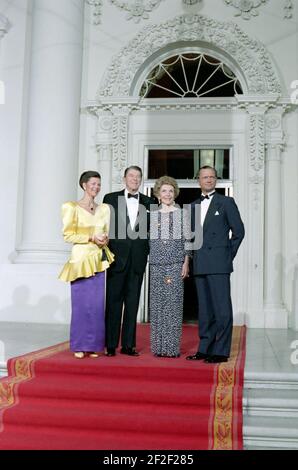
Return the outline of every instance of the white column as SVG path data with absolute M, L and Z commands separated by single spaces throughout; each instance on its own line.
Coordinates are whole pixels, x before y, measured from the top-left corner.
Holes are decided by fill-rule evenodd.
M 7 33 L 11 25 L 10 25 L 9 21 L 5 16 L 0 13 L 0 41 Z M 0 64 L 0 106 L 5 104 L 5 99 L 6 95 L 5 90 L 5 83 L 1 78 L 3 78 L 1 72 L 1 62 Z
M 20 263 L 61 262 L 65 248 L 61 235 L 60 205 L 66 200 L 77 197 L 79 123 L 82 65 L 84 4 L 81 0 L 35 0 L 33 5 L 31 65 L 27 133 L 27 148 L 24 177 L 24 188 L 22 218 L 19 222 L 21 227 L 20 240 L 17 250 L 18 255 L 15 262 Z
M 283 264 L 282 257 L 282 197 L 283 193 L 281 183 L 281 161 L 282 143 L 271 143 L 266 145 L 265 162 L 266 160 L 265 177 L 265 263 L 264 281 L 265 323 L 265 327 L 270 328 L 287 328 L 287 314 L 282 301 L 282 270 Z
M 293 283 L 294 291 L 294 296 L 293 294 L 294 300 L 293 304 L 294 308 L 293 313 L 291 320 L 291 324 L 290 327 L 296 331 L 298 331 L 298 256 L 297 254 L 296 268 L 295 266 L 294 277 L 294 285 Z
M 283 219 L 282 215 L 283 207 L 282 203 L 283 193 L 281 173 L 282 173 L 281 159 L 284 142 L 284 138 L 282 128 L 282 121 L 283 109 L 276 108 L 269 112 L 266 117 L 266 135 L 265 158 L 265 233 L 264 280 L 264 295 L 265 327 L 270 328 L 287 328 L 287 313 L 283 304 L 282 297 L 282 287 L 283 279 L 282 275 L 283 261 L 282 247 Z

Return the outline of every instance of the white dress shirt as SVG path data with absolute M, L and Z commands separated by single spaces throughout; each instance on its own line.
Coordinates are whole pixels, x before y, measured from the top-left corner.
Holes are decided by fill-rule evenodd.
M 132 198 L 128 198 L 128 192 L 126 188 L 125 191 L 125 195 L 127 207 L 128 215 L 130 222 L 131 228 L 134 229 L 138 213 L 139 207 L 139 193 L 137 193 L 138 195 L 138 199 Z
M 209 199 L 205 199 L 202 201 L 201 202 L 201 226 L 203 226 L 205 219 L 207 213 L 211 202 L 212 200 L 212 198 L 215 193 L 213 190 L 210 194 L 212 196 L 209 196 Z M 202 194 L 205 196 L 209 194 Z

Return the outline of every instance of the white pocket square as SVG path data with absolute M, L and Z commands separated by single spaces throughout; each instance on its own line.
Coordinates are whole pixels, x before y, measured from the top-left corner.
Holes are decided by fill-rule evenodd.
M 217 210 L 215 213 L 215 216 L 218 216 L 219 214 L 219 212 Z

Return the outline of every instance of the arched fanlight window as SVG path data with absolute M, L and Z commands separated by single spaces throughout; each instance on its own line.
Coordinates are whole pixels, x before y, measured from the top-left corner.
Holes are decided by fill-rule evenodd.
M 179 98 L 222 97 L 230 97 L 244 92 L 238 79 L 228 66 L 221 61 L 205 54 L 191 53 L 184 53 L 172 57 L 158 64 L 148 75 L 141 88 L 140 95 L 144 98 Z

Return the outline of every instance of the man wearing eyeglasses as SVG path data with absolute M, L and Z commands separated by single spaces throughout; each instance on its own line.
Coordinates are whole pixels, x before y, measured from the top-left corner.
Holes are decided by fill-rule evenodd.
M 192 231 L 196 233 L 196 224 L 200 224 L 203 231 L 203 242 L 200 248 L 194 250 L 193 259 L 193 271 L 198 299 L 198 313 L 199 335 L 200 339 L 198 351 L 193 355 L 187 356 L 186 360 L 203 360 L 208 363 L 218 363 L 227 361 L 230 354 L 233 324 L 233 317 L 230 287 L 230 275 L 233 270 L 233 260 L 244 237 L 244 226 L 237 206 L 233 198 L 222 195 L 215 191 L 217 180 L 216 168 L 205 166 L 199 170 L 198 179 L 202 193 L 200 198 L 192 203 Z

